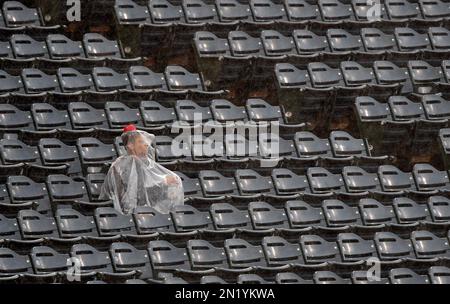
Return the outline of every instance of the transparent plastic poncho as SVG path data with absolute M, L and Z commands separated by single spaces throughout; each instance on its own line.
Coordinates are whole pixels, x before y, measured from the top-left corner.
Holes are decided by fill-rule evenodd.
M 115 209 L 125 214 L 132 213 L 135 208 L 139 206 L 149 206 L 154 208 L 161 213 L 168 213 L 176 205 L 182 205 L 184 201 L 184 193 L 181 178 L 173 172 L 157 163 L 154 159 L 154 149 L 150 146 L 155 136 L 146 132 L 140 131 L 130 131 L 135 135 L 140 136 L 140 143 L 144 142 L 146 147 L 145 153 L 135 154 L 132 148 L 127 150 L 127 154 L 116 159 L 110 168 L 108 172 L 101 190 L 100 199 L 112 200 Z

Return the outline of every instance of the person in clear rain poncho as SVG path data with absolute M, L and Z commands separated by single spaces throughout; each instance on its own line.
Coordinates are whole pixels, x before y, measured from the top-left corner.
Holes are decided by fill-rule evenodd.
M 132 213 L 135 208 L 139 206 L 149 206 L 154 208 L 161 213 L 169 213 L 173 206 L 178 205 L 182 205 L 184 200 L 184 193 L 181 179 L 178 175 L 157 163 L 154 159 L 154 150 L 151 145 L 155 136 L 144 131 L 136 130 L 135 126 L 131 125 L 124 128 L 124 132 L 121 137 L 127 154 L 116 159 L 110 168 L 108 172 L 101 190 L 100 199 L 112 200 L 115 208 L 122 213 L 127 214 Z

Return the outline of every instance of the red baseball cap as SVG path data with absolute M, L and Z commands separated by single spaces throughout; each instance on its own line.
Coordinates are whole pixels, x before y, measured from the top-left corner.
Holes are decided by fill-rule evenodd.
M 131 124 L 128 125 L 123 128 L 123 133 L 134 131 L 138 130 L 137 129 L 135 125 Z

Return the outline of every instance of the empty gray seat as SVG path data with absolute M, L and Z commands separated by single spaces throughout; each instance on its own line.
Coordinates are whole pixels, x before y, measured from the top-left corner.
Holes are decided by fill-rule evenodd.
M 46 44 L 42 41 L 38 41 L 25 34 L 15 34 L 11 36 L 10 41 L 13 53 L 16 59 L 22 59 L 42 57 L 49 57 Z
M 292 34 L 299 54 L 312 54 L 320 52 L 326 52 L 331 51 L 329 47 L 328 42 L 325 36 L 320 36 L 313 32 L 308 30 L 294 30 Z
M 371 68 L 364 67 L 356 62 L 350 61 L 342 61 L 340 66 L 345 84 L 348 87 L 353 87 L 375 83 L 375 77 Z
M 46 41 L 49 53 L 52 59 L 57 59 L 77 57 L 85 57 L 83 46 L 81 41 L 74 41 L 61 34 L 51 34 L 47 36 Z
M 169 1 L 165 0 L 155 0 L 148 3 L 152 23 L 158 24 L 163 23 L 182 21 L 184 20 L 184 16 L 182 11 L 181 6 L 173 5 Z
M 262 54 L 262 44 L 259 38 L 253 37 L 244 32 L 240 31 L 230 31 L 228 34 L 228 41 L 230 46 L 231 54 L 238 57 L 254 55 L 255 56 Z
M 251 18 L 251 12 L 249 6 L 246 4 L 242 4 L 235 0 L 216 0 L 217 13 L 220 21 L 223 22 L 232 22 L 241 20 L 245 21 Z
M 344 82 L 341 73 L 338 69 L 334 69 L 324 63 L 320 62 L 315 62 L 313 63 L 309 63 L 307 69 L 308 67 L 308 72 L 310 76 L 311 84 L 312 82 L 313 87 L 318 88 L 335 87 L 344 85 Z
M 217 14 L 214 6 L 207 4 L 200 0 L 182 0 L 182 6 L 184 13 L 186 19 L 188 23 L 194 23 L 212 21 L 217 20 Z
M 117 0 L 114 6 L 115 11 L 115 15 L 119 22 L 125 24 L 133 24 L 137 23 L 138 24 L 148 22 L 150 21 L 149 11 L 147 7 L 138 5 L 134 1 L 130 0 Z
M 378 172 L 379 180 L 383 191 L 390 192 L 397 191 L 401 191 L 416 190 L 415 186 L 414 179 L 411 173 L 407 173 L 402 171 L 396 167 L 391 165 L 383 165 L 378 167 Z
M 414 18 L 419 16 L 420 12 L 419 7 L 417 3 L 412 3 L 406 0 L 386 0 L 384 4 L 385 4 L 386 9 L 388 17 L 392 20 L 397 20 Z
M 229 101 L 225 99 L 212 99 L 210 105 L 212 118 L 216 121 L 223 123 L 237 121 L 244 121 L 248 120 L 247 113 L 243 107 L 239 107 L 235 105 Z
M 355 156 L 353 155 L 362 156 L 368 156 L 369 154 L 367 150 L 366 144 L 363 139 L 356 139 L 346 132 L 342 131 L 332 131 L 330 134 L 330 141 L 331 147 L 334 157 L 338 157 Z
M 130 89 L 130 83 L 128 75 L 119 73 L 109 68 L 105 67 L 96 67 L 92 71 L 93 81 L 98 92 L 106 92 L 115 90 L 119 90 Z
M 427 164 L 416 164 L 413 168 L 413 174 L 416 184 L 418 191 L 427 191 L 437 189 L 448 189 L 449 185 L 449 180 L 447 171 L 439 171 L 431 165 Z
M 241 195 L 253 195 L 263 193 L 273 193 L 274 191 L 271 179 L 272 178 L 268 177 L 262 176 L 253 170 L 247 169 L 244 169 L 235 171 L 235 176 L 239 191 L 240 191 Z
M 175 110 L 171 107 L 166 107 L 159 103 L 155 101 L 141 101 L 140 106 L 140 111 L 142 119 L 143 119 L 144 125 L 148 127 L 153 126 L 172 123 L 177 120 Z
M 187 70 L 180 66 L 167 66 L 164 73 L 166 80 L 168 89 L 177 91 L 178 90 L 203 90 L 203 85 L 199 74 L 193 73 L 188 72 Z
M 412 245 L 409 239 L 402 239 L 397 235 L 391 232 L 375 232 L 374 240 L 380 260 L 385 261 L 391 261 L 400 259 L 415 258 L 413 250 Z
M 411 241 L 413 245 L 417 258 L 422 259 L 429 259 L 433 258 L 444 257 L 448 258 L 450 254 L 450 248 L 447 238 L 440 238 L 428 231 L 413 231 L 411 235 Z
M 342 173 L 345 185 L 348 192 L 352 192 L 373 191 L 379 189 L 380 185 L 377 174 L 369 173 L 363 169 L 359 167 L 355 166 L 347 166 L 343 168 Z
M 361 217 L 364 225 L 367 226 L 373 226 L 393 223 L 396 222 L 396 219 L 392 206 L 388 205 L 384 205 L 377 200 L 368 198 L 365 198 L 360 200 L 358 204 Z
M 418 275 L 417 273 L 410 269 L 406 268 L 397 268 L 395 269 L 391 269 L 389 273 L 389 277 L 392 284 L 410 284 L 408 285 L 417 284 L 429 284 L 429 280 L 427 276 Z
M 0 156 L 2 163 L 6 165 L 10 164 L 23 163 L 31 163 L 40 164 L 41 162 L 40 155 L 38 149 L 34 146 L 30 146 L 25 144 L 19 140 L 15 139 L 0 139 Z
M 26 93 L 31 94 L 35 94 L 45 92 L 55 91 L 59 91 L 59 84 L 56 75 L 49 75 L 37 69 L 23 69 L 21 75 L 24 86 Z
M 194 269 L 209 269 L 217 267 L 221 267 L 225 268 L 228 267 L 227 258 L 224 249 L 215 247 L 205 240 L 189 240 L 187 244 L 187 251 L 191 262 Z
M 366 51 L 368 52 L 391 51 L 397 50 L 397 46 L 393 35 L 387 34 L 376 28 L 362 28 L 361 31 L 362 42 Z M 359 0 L 363 2 L 365 0 Z
M 237 186 L 234 178 L 230 177 L 226 177 L 216 171 L 210 170 L 201 170 L 198 176 L 203 193 L 205 197 L 210 197 L 226 195 L 233 195 L 237 194 Z
M 122 56 L 119 46 L 117 41 L 111 41 L 107 39 L 101 35 L 96 33 L 88 33 L 83 35 L 83 44 L 88 58 L 111 57 L 121 58 Z
M 126 127 L 125 126 L 131 124 L 138 126 L 142 126 L 142 122 L 140 114 L 139 109 L 132 109 L 120 102 L 105 102 L 105 113 L 108 120 L 110 129 L 114 129 Z
M 211 32 L 200 31 L 195 33 L 194 39 L 194 43 L 199 56 L 211 56 L 216 57 L 224 55 L 231 53 L 230 52 L 227 39 L 219 38 Z
M 34 26 L 41 26 L 40 16 L 37 9 L 28 7 L 18 1 L 5 1 L 3 4 L 3 14 L 4 20 L 8 28 L 9 27 Z
M 299 244 L 290 243 L 281 237 L 275 236 L 268 237 L 264 237 L 262 241 L 262 247 L 265 254 L 268 265 L 273 267 L 278 266 L 282 266 L 288 264 L 304 264 L 303 259 L 301 254 L 301 250 Z
M 335 242 L 329 242 L 325 240 L 321 237 L 317 235 L 300 235 L 300 244 L 302 251 L 306 264 L 320 264 L 326 262 L 336 261 L 340 261 L 340 254 L 338 250 Z
M 440 18 L 444 18 L 450 16 L 450 8 L 447 3 L 439 0 L 435 1 L 433 1 L 419 0 L 418 2 L 422 13 L 425 18 L 429 19 Z
M 286 19 L 286 16 L 284 8 L 282 4 L 277 4 L 269 0 L 251 0 L 249 1 L 251 12 L 252 10 L 253 17 L 255 21 L 265 21 L 278 20 L 282 20 Z
M 210 211 L 214 226 L 215 230 L 238 229 L 251 229 L 251 224 L 249 216 L 247 211 L 243 211 L 239 210 L 235 207 L 227 203 L 215 203 L 210 206 Z
M 349 225 L 350 226 L 361 225 L 361 219 L 358 208 L 354 207 L 350 207 L 343 202 L 339 200 L 324 200 L 322 203 L 322 207 L 325 217 L 328 226 L 333 227 L 345 226 Z
M 182 205 L 178 206 L 174 206 L 170 213 L 177 233 L 178 232 L 191 231 L 212 228 L 212 222 L 209 213 L 199 211 L 193 207 L 188 205 Z
M 275 65 L 275 72 L 276 78 L 278 82 L 278 86 L 281 88 L 301 88 L 305 87 L 310 86 L 309 75 L 307 71 L 299 69 L 291 64 L 285 63 L 280 63 Z
M 414 30 L 410 28 L 396 27 L 394 33 L 395 37 L 400 51 L 407 51 L 405 52 L 421 49 L 419 50 L 430 49 L 430 42 L 427 34 L 420 34 Z
M 150 254 L 150 258 L 153 269 L 160 271 L 165 271 L 173 269 L 190 269 L 189 260 L 186 249 L 184 248 L 179 248 L 166 241 L 162 240 L 156 241 L 150 241 L 148 245 L 148 250 Z
M 439 120 L 443 119 L 450 118 L 450 101 L 449 101 L 438 95 L 423 95 L 422 98 L 422 104 L 425 116 L 428 120 Z
M 315 20 L 319 18 L 319 12 L 317 6 L 312 4 L 304 0 L 288 0 L 285 2 L 286 12 L 287 16 L 290 21 L 302 21 Z
M 263 202 L 251 202 L 248 207 L 250 217 L 252 221 L 253 226 L 255 230 L 261 230 L 273 228 L 287 228 L 288 226 L 286 214 L 283 209 L 277 209 L 267 203 Z
M 362 45 L 360 36 L 353 35 L 346 31 L 341 29 L 329 29 L 326 34 L 330 48 L 332 52 L 338 52 L 357 51 L 362 50 L 363 45 Z
M 93 247 L 87 244 L 76 244 L 71 247 L 70 253 L 71 257 L 77 259 L 80 264 L 79 270 L 81 274 L 85 273 L 89 273 L 94 271 L 100 273 L 112 273 L 113 271 L 108 251 L 100 251 Z
M 53 217 L 47 217 L 34 210 L 20 210 L 17 218 L 21 233 L 24 240 L 37 239 L 48 237 L 59 237 L 55 221 Z
M 144 66 L 131 66 L 128 73 L 131 84 L 131 88 L 135 91 L 156 90 L 167 90 L 167 86 L 165 78 L 163 73 L 156 73 Z
M 33 103 L 31 107 L 31 113 L 35 124 L 36 130 L 42 131 L 56 129 L 71 129 L 70 119 L 67 110 L 58 110 L 50 104 L 46 103 Z
M 71 102 L 68 107 L 68 110 L 72 124 L 73 129 L 77 129 L 78 130 L 82 129 L 97 128 L 107 128 L 107 122 L 104 110 L 95 109 L 90 105 L 86 103 L 82 102 Z
M 295 53 L 294 49 L 295 47 L 293 39 L 291 37 L 287 37 L 276 31 L 272 30 L 263 30 L 261 33 L 261 39 L 264 50 L 266 56 L 280 56 Z
M 450 199 L 447 198 L 443 196 L 432 196 L 428 198 L 428 206 L 432 220 L 435 222 L 448 222 L 450 219 Z
M 353 11 L 351 5 L 344 3 L 338 0 L 322 0 L 318 2 L 318 6 L 320 10 L 323 21 L 333 21 L 346 20 L 350 20 L 354 19 Z
M 290 225 L 291 229 L 304 228 L 318 226 L 326 226 L 325 219 L 321 208 L 315 208 L 305 202 L 297 200 L 292 201 L 287 201 L 285 206 L 286 212 Z
M 313 193 L 320 193 L 339 192 L 344 190 L 344 184 L 341 175 L 333 174 L 327 170 L 323 168 L 308 168 L 307 175 L 310 186 Z
M 299 157 L 314 157 L 318 156 L 322 157 L 327 156 L 331 156 L 331 148 L 328 139 L 321 139 L 312 133 L 307 131 L 303 131 L 295 133 L 294 141 Z
M 246 241 L 242 239 L 234 238 L 236 239 L 227 239 L 224 244 L 225 250 L 227 255 L 230 268 L 237 269 L 250 267 L 255 266 L 264 266 L 267 264 L 262 250 L 261 246 L 254 246 L 250 244 Z
M 408 198 L 403 197 L 394 198 L 393 204 L 394 210 L 397 216 L 397 219 L 400 224 L 404 224 L 420 222 L 424 221 L 429 220 L 429 214 L 428 207 L 423 204 L 418 204 L 414 201 Z
M 59 68 L 56 73 L 59 83 L 62 92 L 69 93 L 74 92 L 91 90 L 94 85 L 91 75 L 85 75 L 76 70 L 72 68 Z

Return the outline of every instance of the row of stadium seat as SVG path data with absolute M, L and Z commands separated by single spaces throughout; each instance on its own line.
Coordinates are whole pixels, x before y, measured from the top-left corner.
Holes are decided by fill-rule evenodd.
M 410 99 L 404 96 L 390 96 L 387 103 L 380 102 L 369 96 L 361 96 L 356 98 L 355 105 L 355 112 L 360 132 L 364 136 L 370 141 L 374 148 L 374 153 L 379 153 L 379 151 L 385 151 L 394 155 L 399 155 L 394 151 L 426 151 L 432 154 L 435 153 L 439 139 L 439 135 L 442 129 L 448 127 L 448 101 L 437 95 L 424 95 L 417 99 L 421 102 L 414 102 Z M 393 147 L 391 143 L 397 143 L 401 137 L 401 144 Z
M 82 41 L 74 41 L 62 34 L 50 34 L 42 41 L 37 41 L 28 35 L 22 34 L 13 34 L 8 41 L 0 41 L 0 57 L 5 58 L 23 59 L 43 57 L 57 60 L 71 58 L 87 58 L 91 59 L 100 58 L 124 58 L 124 54 L 119 42 L 106 39 L 105 37 L 97 33 L 85 33 Z
M 416 92 L 422 94 L 430 93 L 434 85 L 438 83 L 448 84 L 450 77 L 448 66 L 449 62 L 443 60 L 440 66 L 434 66 L 424 61 L 417 61 L 413 60 L 407 62 L 406 67 L 400 67 L 389 61 L 375 61 L 372 65 L 367 67 L 352 61 L 344 61 L 337 67 L 332 67 L 320 62 L 309 63 L 305 69 L 296 67 L 287 63 L 275 64 L 275 74 L 280 88 L 297 88 L 306 87 L 323 88 L 336 87 L 357 88 L 365 85 L 382 86 L 384 85 L 388 87 L 393 84 L 402 84 L 402 93 Z
M 376 258 L 384 262 L 389 262 L 393 265 L 401 265 L 402 260 L 414 260 L 426 264 L 426 260 L 448 259 L 450 248 L 447 237 L 441 238 L 427 231 L 413 231 L 410 238 L 404 239 L 392 233 L 386 232 L 376 232 L 373 239 L 365 240 L 355 234 L 347 233 L 338 234 L 336 241 L 330 242 L 317 235 L 306 234 L 300 236 L 299 241 L 292 243 L 278 236 L 264 237 L 259 244 L 253 245 L 242 239 L 234 238 L 225 240 L 223 246 L 217 247 L 204 240 L 189 240 L 184 248 L 176 247 L 166 240 L 151 240 L 143 249 L 138 249 L 128 242 L 113 242 L 105 251 L 86 244 L 75 244 L 68 250 L 56 250 L 48 246 L 36 246 L 24 254 L 19 254 L 9 248 L 0 248 L 2 254 L 0 258 L 3 277 L 21 274 L 54 274 L 67 270 L 71 265 L 67 260 L 80 262 L 81 274 L 90 275 L 94 272 L 105 275 L 110 274 L 123 275 L 124 277 L 136 275 L 142 279 L 155 278 L 163 272 L 180 273 L 194 271 L 219 270 L 235 269 L 242 272 L 254 269 L 281 270 L 281 266 L 301 267 L 307 265 L 345 265 L 357 267 L 360 262 Z
M 404 172 L 391 165 L 384 165 L 379 167 L 376 173 L 370 173 L 357 166 L 346 166 L 333 173 L 323 167 L 311 167 L 303 174 L 294 172 L 288 169 L 280 168 L 269 171 L 270 176 L 262 175 L 251 169 L 236 169 L 232 178 L 213 170 L 202 170 L 198 172 L 198 177 L 188 176 L 180 172 L 176 172 L 182 179 L 186 198 L 215 198 L 219 200 L 224 197 L 241 198 L 244 204 L 250 199 L 258 198 L 262 194 L 281 199 L 295 197 L 299 194 L 314 199 L 326 198 L 333 194 L 338 195 L 349 201 L 365 197 L 371 193 L 377 194 L 382 197 L 393 197 L 407 193 L 424 196 L 441 194 L 448 195 L 450 184 L 448 172 L 437 170 L 429 164 L 416 164 L 412 172 Z M 50 211 L 49 196 L 56 202 L 61 201 L 67 202 L 97 200 L 101 186 L 105 178 L 104 174 L 84 172 L 85 178 L 71 177 L 53 172 L 51 167 L 43 178 L 35 181 L 25 176 L 7 176 L 3 192 L 3 200 L 5 204 L 43 201 L 39 210 Z M 98 153 L 85 161 L 91 166 L 102 166 L 105 162 L 113 160 L 115 156 L 101 159 Z M 84 154 L 93 154 L 97 151 L 86 148 L 90 153 L 85 152 Z M 46 186 L 40 181 L 46 181 Z M 52 188 L 53 183 L 56 188 Z
M 81 102 L 71 102 L 67 104 L 57 104 L 64 109 L 60 110 L 48 103 L 33 103 L 29 111 L 22 111 L 12 104 L 0 104 L 0 111 L 1 120 L 0 129 L 4 132 L 10 132 L 28 130 L 47 131 L 57 129 L 81 130 L 92 128 L 119 129 L 128 124 L 134 124 L 140 127 L 170 126 L 175 123 L 184 124 L 203 124 L 209 121 L 212 125 L 217 124 L 230 125 L 234 122 L 243 124 L 248 123 L 278 123 L 285 124 L 285 114 L 279 106 L 273 106 L 261 99 L 247 99 L 245 108 L 236 106 L 226 100 L 216 99 L 210 101 L 210 107 L 202 106 L 191 100 L 176 100 L 171 107 L 169 103 L 146 100 L 139 102 L 139 108 L 131 108 L 121 102 L 107 102 L 101 105 L 102 109 L 97 109 L 87 103 Z M 300 126 L 294 125 L 284 125 L 287 129 L 292 126 L 293 131 Z
M 198 56 L 212 57 L 227 56 L 243 57 L 248 56 L 260 56 L 277 57 L 287 55 L 315 55 L 323 53 L 332 53 L 365 52 L 378 54 L 380 59 L 387 56 L 393 58 L 399 55 L 404 57 L 404 53 L 411 53 L 411 57 L 417 56 L 419 50 L 424 51 L 426 57 L 444 56 L 450 45 L 450 32 L 444 27 L 430 27 L 426 33 L 420 33 L 411 28 L 399 27 L 394 29 L 393 33 L 386 33 L 376 28 L 363 28 L 359 30 L 357 36 L 341 29 L 327 29 L 325 37 L 308 30 L 294 30 L 290 36 L 286 36 L 274 30 L 263 30 L 259 37 L 253 37 L 242 31 L 229 31 L 228 37 L 220 38 L 209 32 L 195 32 L 194 42 Z M 427 56 L 427 52 L 433 54 Z
M 148 23 L 152 24 L 171 23 L 188 23 L 192 24 L 205 23 L 215 23 L 252 22 L 285 21 L 294 22 L 317 21 L 327 22 L 358 21 L 385 20 L 395 21 L 402 20 L 430 19 L 432 20 L 450 17 L 450 8 L 446 2 L 436 1 L 432 3 L 422 0 L 415 3 L 404 0 L 384 0 L 379 10 L 379 16 L 370 13 L 370 9 L 376 8 L 374 4 L 361 0 L 344 1 L 332 0 L 319 0 L 314 3 L 303 0 L 285 0 L 282 4 L 269 0 L 250 0 L 245 4 L 235 0 L 216 0 L 209 4 L 200 0 L 182 0 L 181 7 L 166 0 L 150 1 L 146 7 L 138 5 L 130 0 L 118 0 L 115 6 L 117 20 L 121 23 Z
M 297 267 L 283 267 L 283 270 L 275 271 L 271 272 L 266 270 L 253 270 L 249 273 L 234 270 L 230 272 L 222 270 L 206 271 L 209 274 L 202 273 L 194 276 L 189 273 L 183 278 L 179 274 L 175 276 L 171 274 L 165 273 L 161 275 L 156 279 L 136 279 L 124 277 L 119 278 L 115 276 L 108 278 L 101 276 L 101 278 L 97 278 L 94 273 L 80 277 L 80 281 L 89 284 L 182 284 L 299 284 L 409 284 L 449 284 L 448 276 L 450 275 L 450 268 L 443 266 L 432 266 L 427 268 L 425 274 L 418 274 L 416 269 L 404 268 L 393 268 L 387 273 L 382 275 L 380 279 L 368 279 L 368 271 L 360 270 L 355 270 L 351 272 L 349 277 L 344 277 L 336 272 L 323 270 L 317 271 L 310 270 L 306 272 L 304 269 L 298 270 Z M 54 275 L 44 276 L 29 275 L 25 274 L 0 278 L 0 283 L 13 283 L 59 282 L 63 282 L 67 283 L 63 276 Z M 269 298 L 271 293 L 267 292 L 260 295 Z
M 44 210 L 43 198 L 35 211 L 36 203 L 0 204 L 3 210 L 9 210 L 0 215 L 3 239 L 26 240 L 53 237 L 66 239 L 80 237 L 109 237 L 123 235 L 152 235 L 158 232 L 173 232 L 180 233 L 196 231 L 212 235 L 217 239 L 221 235 L 239 233 L 254 237 L 275 232 L 288 235 L 314 231 L 325 233 L 353 230 L 371 234 L 375 231 L 400 230 L 406 231 L 420 227 L 436 230 L 447 229 L 450 224 L 450 200 L 442 196 L 429 196 L 426 204 L 418 203 L 407 197 L 398 197 L 387 203 L 382 203 L 377 200 L 369 198 L 360 199 L 355 207 L 336 199 L 327 199 L 317 206 L 298 200 L 289 200 L 277 209 L 267 202 L 251 201 L 244 207 L 227 203 L 209 203 L 202 211 L 190 205 L 176 206 L 169 215 L 162 214 L 150 207 L 140 207 L 135 210 L 133 216 L 121 214 L 110 206 L 111 202 L 107 201 L 87 202 L 88 198 L 83 182 L 74 182 L 60 176 L 50 176 L 47 180 L 51 203 L 59 207 L 54 212 L 58 227 L 50 210 Z M 8 189 L 18 196 L 20 189 L 11 180 L 8 184 Z M 61 193 L 71 186 L 77 187 L 70 193 Z M 78 199 L 86 199 L 86 202 L 74 203 Z M 21 179 L 24 184 L 27 179 Z M 97 223 L 95 227 L 93 216 Z M 82 211 L 74 210 L 71 206 Z M 15 224 L 17 218 L 19 225 Z M 89 186 L 95 187 L 96 183 Z
M 146 280 L 150 283 L 173 284 L 271 284 L 366 284 L 449 284 L 448 277 L 450 274 L 450 268 L 443 266 L 433 266 L 428 269 L 426 274 L 419 274 L 409 268 L 392 268 L 387 275 L 383 276 L 378 280 L 368 280 L 368 271 L 352 271 L 349 278 L 345 278 L 332 271 L 314 271 L 310 277 L 305 278 L 305 271 L 291 272 L 287 268 L 285 272 L 279 272 L 267 277 L 263 277 L 259 272 L 248 274 L 239 274 L 232 277 L 227 276 L 222 277 L 221 273 L 217 274 L 218 271 L 213 272 L 208 275 L 204 275 L 197 279 L 188 278 L 184 279 L 177 276 L 164 276 L 162 281 Z M 129 279 L 124 282 L 126 284 L 145 284 L 146 281 L 139 279 Z M 106 282 L 102 280 L 96 279 L 87 282 L 87 284 L 105 284 Z
M 149 93 L 155 91 L 177 91 L 185 93 L 189 91 L 198 92 L 206 94 L 214 94 L 219 92 L 207 92 L 200 75 L 196 73 L 191 73 L 180 66 L 167 66 L 164 73 L 156 73 L 143 66 L 132 66 L 124 74 L 107 67 L 94 67 L 90 74 L 83 74 L 79 71 L 73 68 L 58 68 L 56 74 L 49 75 L 38 69 L 31 68 L 21 70 L 20 76 L 13 76 L 3 71 L 0 71 L 2 78 L 0 84 L 2 89 L 0 93 L 5 94 L 9 94 L 13 93 L 27 95 L 58 94 L 57 98 L 62 98 L 76 100 L 80 98 L 83 93 L 91 93 L 94 95 L 106 95 L 104 94 L 94 94 L 99 93 L 111 92 L 105 99 L 113 99 L 112 94 L 119 91 L 128 91 L 137 97 L 141 94 Z

